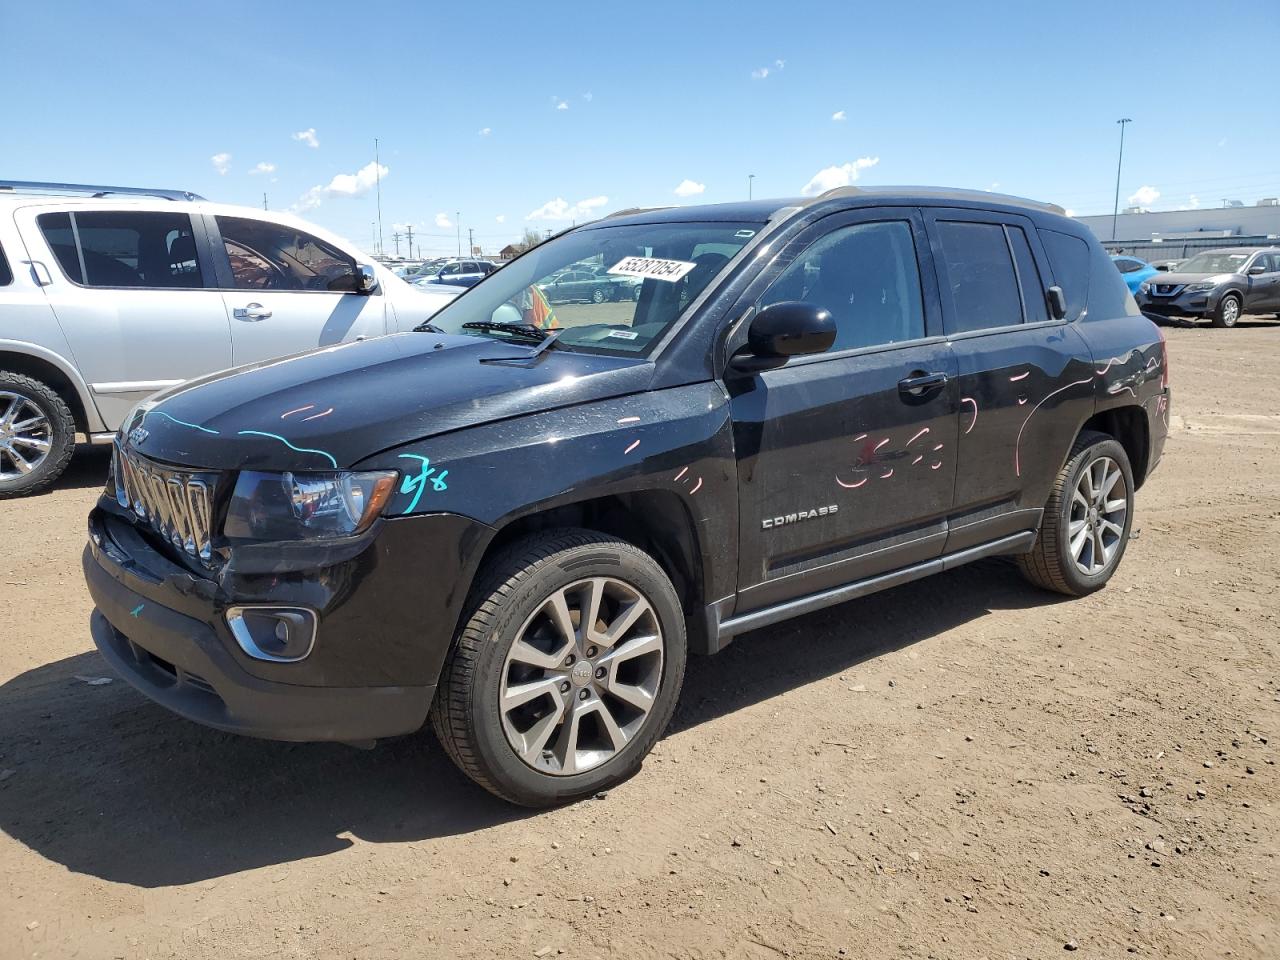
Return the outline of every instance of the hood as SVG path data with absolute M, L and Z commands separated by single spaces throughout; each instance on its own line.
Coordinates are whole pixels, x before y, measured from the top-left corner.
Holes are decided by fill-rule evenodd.
M 322 470 L 348 467 L 382 450 L 470 426 L 645 390 L 652 377 L 653 365 L 645 360 L 578 353 L 551 347 L 530 365 L 479 362 L 484 358 L 525 356 L 529 346 L 479 337 L 408 333 L 333 346 L 304 354 L 227 371 L 183 384 L 140 405 L 125 427 L 131 446 L 148 457 L 181 465 L 211 469 Z
M 1229 274 L 1209 274 L 1199 273 L 1161 272 L 1147 278 L 1147 282 L 1154 284 L 1165 284 L 1178 285 L 1198 282 L 1211 281 L 1217 283 L 1225 283 L 1235 275 Z

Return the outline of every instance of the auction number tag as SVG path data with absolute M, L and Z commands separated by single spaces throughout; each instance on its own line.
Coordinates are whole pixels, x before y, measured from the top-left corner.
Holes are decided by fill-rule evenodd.
M 679 281 L 697 265 L 692 262 L 633 256 L 624 258 L 608 270 L 609 274 L 648 278 L 670 282 Z

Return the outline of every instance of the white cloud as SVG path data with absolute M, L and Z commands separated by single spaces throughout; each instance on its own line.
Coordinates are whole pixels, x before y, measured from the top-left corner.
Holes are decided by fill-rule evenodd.
M 495 217 L 495 221 L 500 224 L 504 224 L 506 219 L 505 215 L 499 215 Z
M 593 99 L 593 92 L 586 92 L 582 94 L 582 98 L 587 102 L 591 102 Z
M 1064 215 L 1068 217 L 1075 217 L 1075 211 L 1069 207 L 1064 210 Z
M 859 179 L 861 170 L 875 166 L 879 161 L 879 157 L 861 157 L 852 162 L 828 167 L 818 171 L 801 190 L 803 196 L 814 196 L 831 189 L 850 185 Z
M 270 174 L 275 172 L 277 168 L 274 163 L 266 162 L 260 162 L 248 172 L 252 175 L 265 174 Z
M 312 148 L 318 148 L 319 144 L 316 135 L 316 129 L 313 127 L 306 130 L 293 133 L 290 138 L 296 141 L 301 142 Z
M 492 131 L 490 127 L 485 127 L 478 130 L 478 135 L 482 137 L 486 137 L 490 135 Z
M 562 198 L 557 198 L 544 204 L 526 216 L 525 220 L 537 220 L 548 221 L 586 219 L 592 215 L 592 211 L 608 203 L 608 196 L 597 196 L 581 200 L 574 204 L 570 204 Z
M 228 171 L 232 157 L 231 153 L 221 152 L 212 156 L 210 160 L 218 174 L 225 175 Z
M 1199 198 L 1195 195 L 1190 195 L 1189 200 L 1189 205 L 1191 209 L 1196 209 L 1200 207 L 1201 202 Z
M 768 67 L 763 67 L 752 70 L 751 75 L 752 79 L 764 79 L 769 75 L 770 71 Z
M 688 179 L 683 179 L 674 191 L 675 195 L 682 197 L 688 197 L 702 194 L 706 189 L 705 184 Z
M 565 111 L 569 109 L 569 104 L 564 100 L 559 100 L 556 104 L 556 110 L 561 111 Z
M 1001 186 L 1001 183 L 998 181 L 993 181 L 987 189 L 987 192 L 992 192 Z
M 1128 197 L 1128 204 L 1145 207 L 1149 206 L 1155 202 L 1161 195 L 1157 189 L 1148 185 L 1144 185 Z
M 1227 138 L 1223 137 L 1216 143 L 1219 148 L 1225 147 L 1228 141 Z
M 845 121 L 847 118 L 844 110 L 839 110 L 832 114 L 831 119 L 832 121 L 841 122 Z
M 292 208 L 299 213 L 312 209 L 323 203 L 326 199 L 361 196 L 373 188 L 380 177 L 385 178 L 389 173 L 389 167 L 370 162 L 354 174 L 341 174 L 334 176 L 327 186 L 316 185 L 309 189 Z
M 445 212 L 440 212 L 435 215 L 434 219 L 434 223 L 437 228 L 448 229 L 453 227 L 453 224 Z
M 782 59 L 775 59 L 774 64 L 777 70 L 781 70 L 785 68 L 786 61 Z

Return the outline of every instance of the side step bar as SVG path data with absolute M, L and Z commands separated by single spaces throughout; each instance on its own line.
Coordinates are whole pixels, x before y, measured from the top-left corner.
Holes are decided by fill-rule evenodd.
M 855 599 L 991 556 L 1022 553 L 1034 546 L 1037 534 L 1033 531 L 1025 531 L 955 553 L 891 572 L 732 617 L 719 623 L 712 640 L 713 652 L 723 648 L 736 635 L 771 625 L 807 613 Z

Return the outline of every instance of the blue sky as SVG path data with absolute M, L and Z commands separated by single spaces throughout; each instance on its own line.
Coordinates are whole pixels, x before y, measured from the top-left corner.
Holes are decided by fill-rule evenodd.
M 1273 82 L 1239 67 L 1263 55 L 1249 39 L 1280 35 L 1280 3 L 1008 4 L 803 2 L 490 3 L 283 3 L 5 2 L 0 17 L 0 76 L 9 106 L 0 141 L 0 177 L 180 187 L 228 202 L 291 208 L 370 249 L 376 210 L 371 183 L 375 136 L 381 142 L 383 234 L 388 253 L 394 224 L 412 223 L 429 251 L 453 252 L 457 215 L 488 253 L 532 227 L 544 230 L 628 206 L 741 200 L 753 173 L 755 196 L 789 196 L 834 183 L 936 184 L 992 189 L 1060 203 L 1079 214 L 1111 212 L 1120 116 L 1130 117 L 1120 195 L 1158 210 L 1280 194 L 1280 120 Z

